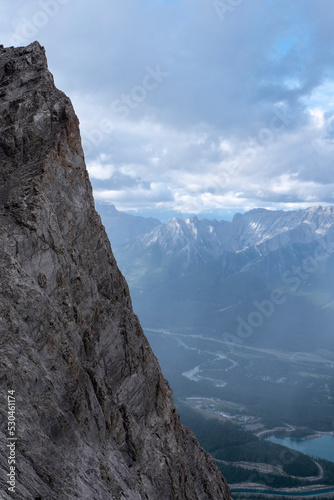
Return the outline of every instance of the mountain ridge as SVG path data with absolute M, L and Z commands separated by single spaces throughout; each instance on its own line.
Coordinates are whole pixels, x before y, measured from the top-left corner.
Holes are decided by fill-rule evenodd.
M 136 237 L 146 233 L 150 231 L 161 224 L 160 220 L 149 216 L 148 218 L 136 215 L 131 215 L 116 209 L 115 205 L 111 204 L 106 204 L 96 203 L 96 209 L 102 218 L 107 233 L 110 241 L 113 248 L 120 246 L 123 244 L 127 243 Z
M 305 210 L 291 211 L 274 211 L 263 209 L 255 209 L 244 214 L 236 214 L 231 222 L 194 218 L 185 220 L 176 218 L 169 219 L 166 223 L 156 227 L 150 232 L 139 236 L 116 250 L 119 255 L 119 262 L 130 282 L 135 285 L 144 273 L 152 272 L 157 268 L 164 266 L 171 268 L 175 267 L 181 273 L 188 272 L 221 256 L 225 253 L 243 252 L 249 248 L 254 248 L 258 253 L 263 255 L 290 243 L 309 243 L 318 239 L 328 238 L 332 242 L 334 227 L 334 207 L 311 207 Z M 142 274 L 138 273 L 138 268 L 143 268 Z M 135 266 L 137 269 L 132 275 Z

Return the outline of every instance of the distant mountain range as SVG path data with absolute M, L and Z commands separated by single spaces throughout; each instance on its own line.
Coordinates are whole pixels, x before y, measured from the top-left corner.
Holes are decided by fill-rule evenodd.
M 334 276 L 334 208 L 318 206 L 296 211 L 273 211 L 258 209 L 242 214 L 236 214 L 232 222 L 193 218 L 184 220 L 173 218 L 145 233 L 142 218 L 138 219 L 138 231 L 144 230 L 141 234 L 114 249 L 120 267 L 129 282 L 135 309 L 144 326 L 186 331 L 192 333 L 218 337 L 230 342 L 244 342 L 279 347 L 314 349 L 319 347 L 328 348 L 332 345 L 331 330 L 334 318 L 334 290 L 332 285 Z M 133 228 L 136 221 L 130 219 Z
M 227 253 L 235 253 L 244 252 L 254 249 L 259 256 L 263 255 L 293 243 L 306 244 L 333 233 L 334 217 L 334 207 L 313 207 L 306 210 L 285 212 L 260 209 L 253 210 L 242 215 L 237 213 L 232 222 L 212 220 L 200 220 L 196 217 L 186 220 L 173 218 L 163 224 L 158 225 L 148 232 L 123 245 L 122 250 L 121 264 L 127 272 L 136 270 L 135 275 L 138 276 L 138 266 L 145 266 L 145 273 L 153 271 L 162 266 L 169 266 L 180 272 L 184 273 L 209 262 Z M 138 219 L 138 231 L 142 226 L 142 218 Z
M 96 204 L 96 209 L 100 214 L 107 233 L 112 246 L 112 248 L 117 247 L 132 240 L 137 237 L 152 230 L 161 224 L 160 220 L 153 218 L 147 218 L 139 216 L 134 216 L 117 210 L 115 206 L 111 204 Z

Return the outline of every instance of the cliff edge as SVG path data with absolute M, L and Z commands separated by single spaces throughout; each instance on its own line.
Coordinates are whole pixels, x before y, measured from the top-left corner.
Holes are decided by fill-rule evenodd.
M 200 447 L 192 433 L 181 424 L 174 405 L 172 392 L 164 378 L 132 308 L 128 287 L 115 262 L 108 239 L 95 208 L 81 144 L 78 120 L 69 99 L 55 87 L 52 75 L 48 70 L 44 49 L 36 42 L 25 48 L 0 48 L 0 352 L 1 418 L 0 441 L 0 490 L 2 499 L 63 500 L 73 499 L 106 500 L 184 500 L 230 500 L 229 489 L 211 457 Z M 10 489 L 9 456 L 14 459 L 12 479 L 15 483 L 15 493 Z M 7 425 L 9 415 L 15 415 L 15 428 Z M 16 440 L 10 440 L 9 429 L 13 430 Z M 10 400 L 12 411 L 8 409 L 8 395 L 15 398 Z

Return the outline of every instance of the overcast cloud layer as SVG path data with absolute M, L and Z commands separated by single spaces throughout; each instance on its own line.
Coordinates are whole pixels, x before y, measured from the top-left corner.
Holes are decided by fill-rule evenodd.
M 332 0 L 107 0 L 91 2 L 84 0 L 2 0 L 0 8 L 1 43 L 5 45 L 26 45 L 37 39 L 46 49 L 50 67 L 58 86 L 71 97 L 80 120 L 86 158 L 96 200 L 114 203 L 120 209 L 156 214 L 173 211 L 219 216 L 256 207 L 279 208 L 298 208 L 318 204 L 334 204 L 333 163 L 334 123 L 334 4 Z

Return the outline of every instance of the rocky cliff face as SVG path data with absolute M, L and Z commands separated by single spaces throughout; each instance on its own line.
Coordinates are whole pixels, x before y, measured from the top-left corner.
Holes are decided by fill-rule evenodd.
M 210 456 L 201 449 L 191 432 L 181 425 L 173 401 L 173 396 L 133 312 L 127 284 L 118 269 L 103 227 L 95 209 L 81 145 L 78 122 L 69 99 L 56 88 L 47 67 L 44 49 L 36 42 L 26 48 L 0 48 L 0 350 L 1 418 L 0 441 L 0 482 L 1 498 L 57 500 L 73 499 L 106 500 L 230 499 L 229 489 Z M 15 494 L 8 490 L 8 463 L 7 390 L 14 390 L 16 399 Z

